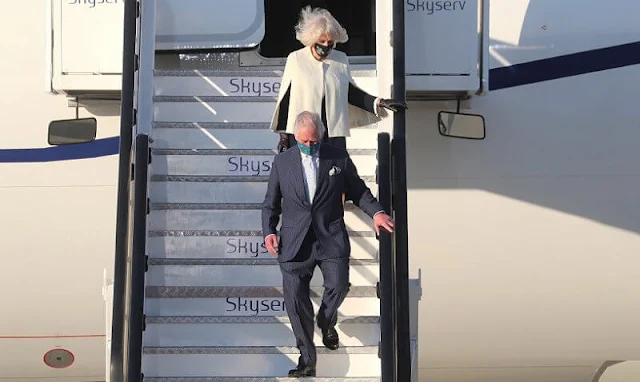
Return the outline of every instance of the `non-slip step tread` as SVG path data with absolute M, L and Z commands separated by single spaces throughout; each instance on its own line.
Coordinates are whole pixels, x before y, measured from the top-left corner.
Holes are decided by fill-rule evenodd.
M 276 258 L 211 258 L 164 258 L 154 257 L 151 255 L 148 261 L 149 265 L 163 266 L 180 265 L 200 265 L 213 266 L 236 265 L 245 265 L 249 266 L 256 265 L 265 265 L 274 266 L 280 264 Z M 374 265 L 378 265 L 378 259 L 358 259 L 350 258 L 350 265 L 359 266 Z
M 227 323 L 232 324 L 271 324 L 290 323 L 289 316 L 146 316 L 146 324 L 223 324 Z M 380 323 L 380 316 L 338 316 L 337 322 L 340 324 L 376 324 Z
M 158 121 L 153 123 L 153 128 L 156 129 L 219 129 L 255 130 L 268 130 L 271 124 L 267 122 L 160 122 Z M 355 126 L 350 129 L 377 129 L 377 123 L 372 123 L 364 126 Z
M 204 69 L 200 70 L 194 69 L 154 69 L 154 77 L 200 77 L 204 76 L 209 77 L 282 77 L 284 66 L 278 66 L 278 69 L 269 69 L 258 70 L 254 69 L 244 70 L 226 70 Z M 375 69 L 353 69 L 351 72 L 352 77 L 375 77 L 377 74 Z
M 378 377 L 308 377 L 302 378 L 280 377 L 145 377 L 144 382 L 280 382 L 284 381 L 321 382 L 380 382 L 382 378 Z
M 264 102 L 271 102 L 275 103 L 277 100 L 277 96 L 205 96 L 206 95 L 198 96 L 188 96 L 166 95 L 155 95 L 153 98 L 153 102 L 235 102 L 257 103 Z
M 258 129 L 260 130 L 269 129 L 271 123 L 261 122 L 153 122 L 153 129 L 167 128 L 174 129 L 188 129 L 193 128 L 197 129 L 201 128 L 210 129 L 237 129 L 241 130 L 245 129 L 252 130 Z
M 264 207 L 262 203 L 150 203 L 150 209 L 153 210 L 221 210 L 227 211 L 232 210 L 260 210 Z M 344 204 L 344 210 L 347 211 L 357 210 L 360 208 L 351 203 L 348 202 Z
M 147 298 L 217 298 L 242 297 L 249 298 L 254 297 L 261 298 L 284 297 L 282 287 L 270 286 L 252 286 L 248 287 L 244 286 L 239 287 L 215 286 L 147 286 L 145 293 Z M 371 297 L 377 297 L 376 286 L 351 286 L 346 298 Z M 321 297 L 326 289 L 323 287 L 310 287 L 310 297 Z
M 277 148 L 269 149 L 166 149 L 152 148 L 151 153 L 154 155 L 229 155 L 273 155 L 277 154 Z M 348 155 L 375 155 L 378 151 L 375 149 L 347 149 Z
M 257 236 L 261 237 L 263 234 L 261 230 L 150 230 L 148 236 L 151 237 L 218 237 Z M 350 237 L 376 237 L 375 232 L 371 231 L 357 231 L 347 230 Z
M 249 346 L 231 347 L 227 346 L 207 347 L 148 347 L 144 346 L 143 354 L 170 354 L 174 355 L 179 354 L 199 354 L 280 354 L 299 354 L 299 348 L 292 346 Z M 356 346 L 344 347 L 344 346 L 335 350 L 331 350 L 323 347 L 317 347 L 317 354 L 378 354 L 378 346 Z
M 240 176 L 214 175 L 167 175 L 155 174 L 151 176 L 151 182 L 202 182 L 221 183 L 244 182 L 268 182 L 269 176 L 250 175 Z M 376 182 L 375 176 L 361 175 L 360 178 L 366 182 Z

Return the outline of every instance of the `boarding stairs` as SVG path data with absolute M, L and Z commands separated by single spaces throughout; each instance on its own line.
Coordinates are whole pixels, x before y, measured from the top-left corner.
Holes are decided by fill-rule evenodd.
M 125 12 L 125 50 L 122 103 L 120 170 L 112 332 L 109 336 L 108 382 L 128 382 L 281 381 L 297 365 L 299 354 L 284 303 L 281 274 L 276 257 L 266 252 L 261 231 L 261 208 L 279 136 L 269 130 L 285 62 L 247 64 L 239 51 L 174 53 L 156 51 L 154 3 L 127 2 Z M 408 380 L 394 377 L 394 365 L 413 359 L 403 370 L 416 369 L 415 321 L 411 324 L 412 349 L 401 352 L 399 344 L 409 344 L 407 321 L 395 321 L 399 310 L 409 311 L 407 303 L 392 296 L 399 293 L 394 282 L 391 234 L 376 237 L 370 217 L 347 201 L 344 218 L 351 242 L 350 290 L 339 311 L 337 328 L 341 347 L 333 351 L 324 347 L 318 327 L 315 336 L 318 354 L 317 377 L 305 380 L 362 382 Z M 359 173 L 373 193 L 383 192 L 386 208 L 391 209 L 391 165 L 388 136 L 378 134 L 386 120 L 355 113 L 347 148 Z M 355 84 L 372 94 L 385 87 L 374 62 L 351 64 Z M 316 313 L 324 290 L 320 269 L 316 269 L 310 285 Z
M 143 336 L 142 368 L 145 381 L 196 381 L 239 381 L 280 379 L 253 379 L 283 377 L 296 363 L 299 355 L 283 301 L 281 273 L 275 257 L 265 251 L 261 229 L 261 206 L 278 137 L 268 129 L 277 94 L 262 95 L 253 89 L 266 88 L 280 80 L 282 69 L 262 70 L 235 68 L 214 69 L 154 69 L 153 120 L 151 151 L 147 252 L 149 256 L 144 307 L 146 326 Z M 335 351 L 326 350 L 316 327 L 316 342 L 318 350 L 317 380 L 379 381 L 381 361 L 378 357 L 380 302 L 376 294 L 378 275 L 377 242 L 370 217 L 347 202 L 345 220 L 351 239 L 350 292 L 341 308 L 337 328 L 341 347 Z M 354 129 L 347 145 L 356 166 L 369 187 L 375 192 L 376 144 L 376 123 Z M 355 73 L 355 78 L 365 89 L 375 85 L 375 70 L 362 70 Z M 317 268 L 311 283 L 316 311 L 323 291 L 321 273 Z
M 275 257 L 265 251 L 261 229 L 261 207 L 278 137 L 268 129 L 277 94 L 273 85 L 280 82 L 283 66 L 267 68 L 240 67 L 237 53 L 225 53 L 202 60 L 178 61 L 170 65 L 153 64 L 152 124 L 150 143 L 146 252 L 148 257 L 146 266 L 141 368 L 145 381 L 279 381 L 296 365 L 299 354 L 283 302 L 281 273 Z M 379 356 L 380 326 L 380 304 L 376 288 L 379 272 L 377 242 L 370 217 L 347 202 L 345 220 L 351 239 L 350 291 L 341 308 L 337 328 L 341 347 L 333 352 L 325 348 L 318 328 L 315 337 L 318 350 L 317 381 L 380 381 L 381 365 Z M 375 122 L 354 128 L 346 144 L 360 174 L 375 194 L 377 127 Z M 355 80 L 363 89 L 376 93 L 375 65 L 353 71 Z M 317 312 L 323 290 L 321 273 L 318 268 L 312 280 L 313 301 Z

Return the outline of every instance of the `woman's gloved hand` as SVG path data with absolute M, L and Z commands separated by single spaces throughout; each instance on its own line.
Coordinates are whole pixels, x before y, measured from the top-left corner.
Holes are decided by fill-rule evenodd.
M 380 99 L 379 104 L 379 106 L 383 107 L 394 112 L 396 112 L 400 109 L 407 109 L 407 106 L 405 102 L 398 101 L 391 99 Z
M 278 153 L 280 153 L 286 151 L 289 147 L 289 141 L 288 137 L 286 133 L 280 133 L 280 138 L 277 148 Z

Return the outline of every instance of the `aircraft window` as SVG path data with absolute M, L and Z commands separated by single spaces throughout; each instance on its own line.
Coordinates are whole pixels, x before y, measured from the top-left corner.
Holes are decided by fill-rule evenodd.
M 273 58 L 280 57 L 286 57 L 289 53 L 302 47 L 301 43 L 295 39 L 294 27 L 298 21 L 300 10 L 307 5 L 328 9 L 347 31 L 349 38 L 348 43 L 336 45 L 338 49 L 350 56 L 375 56 L 375 0 L 318 0 L 314 1 L 296 0 L 265 0 L 265 37 L 260 45 L 259 52 L 263 57 Z

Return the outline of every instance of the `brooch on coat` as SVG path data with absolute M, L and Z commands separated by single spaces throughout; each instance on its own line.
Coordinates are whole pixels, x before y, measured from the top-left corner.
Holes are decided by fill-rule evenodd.
M 329 171 L 329 176 L 332 176 L 340 173 L 341 172 L 341 168 L 337 167 L 338 166 L 333 166 Z

